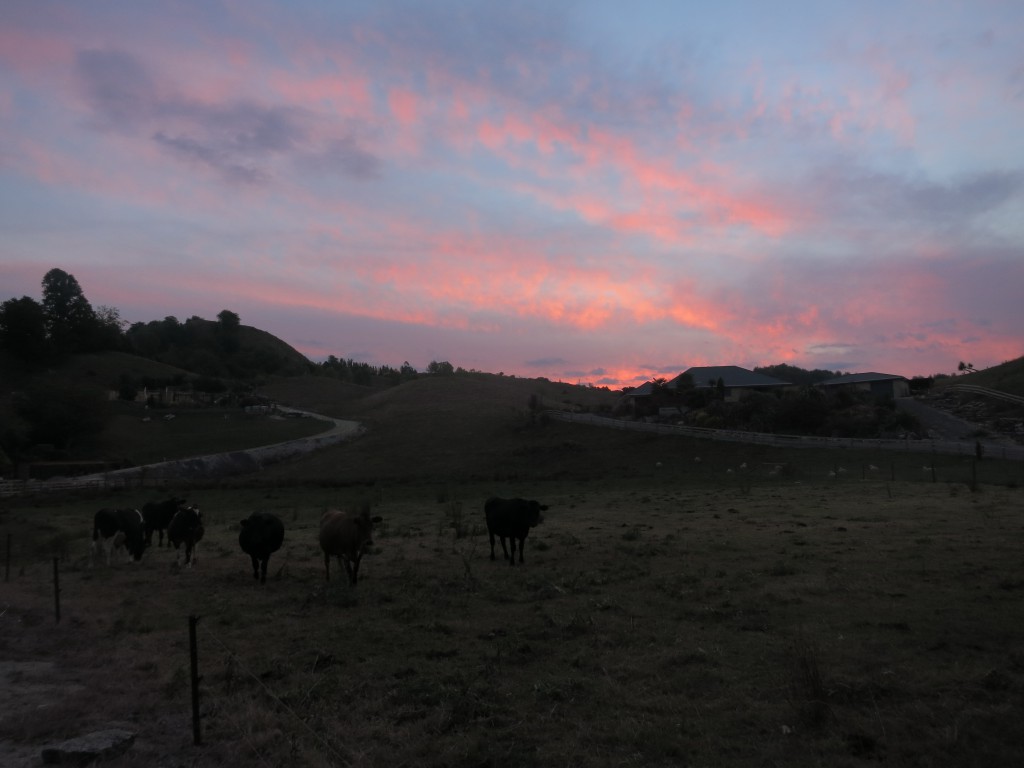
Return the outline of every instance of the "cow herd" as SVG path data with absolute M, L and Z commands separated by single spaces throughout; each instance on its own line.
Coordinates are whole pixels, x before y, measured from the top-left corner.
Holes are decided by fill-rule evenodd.
M 180 564 L 181 547 L 184 546 L 185 564 L 191 566 L 195 559 L 195 546 L 205 533 L 198 505 L 191 505 L 181 499 L 171 499 L 164 502 L 145 505 L 142 511 L 132 508 L 103 508 L 94 515 L 92 538 L 92 556 L 94 564 L 97 557 L 105 553 L 108 566 L 114 554 L 123 550 L 128 559 L 135 562 L 140 561 L 146 548 L 151 545 L 153 532 L 159 532 L 159 546 L 163 546 L 164 530 L 167 532 L 168 546 L 173 546 L 178 553 L 177 558 Z
M 183 551 L 186 566 L 191 567 L 196 561 L 196 548 L 205 531 L 198 505 L 176 497 L 162 501 L 146 503 L 141 510 L 129 508 L 99 510 L 94 517 L 92 540 L 92 563 L 104 553 L 109 566 L 116 551 L 131 561 L 140 561 L 146 548 L 152 546 L 153 533 L 158 533 L 158 547 L 163 547 L 165 531 L 168 544 L 177 550 L 176 561 L 180 566 Z M 383 520 L 365 508 L 358 512 L 328 509 L 321 517 L 318 540 L 324 557 L 325 579 L 330 581 L 330 561 L 333 556 L 346 572 L 350 585 L 357 584 L 360 563 L 363 555 L 372 544 L 373 526 Z M 514 566 L 518 541 L 519 562 L 523 563 L 525 540 L 530 529 L 543 521 L 542 511 L 549 508 L 536 501 L 518 498 L 506 499 L 492 497 L 485 502 L 484 511 L 490 542 L 490 559 L 495 560 L 495 537 L 500 540 L 505 559 Z M 286 528 L 278 516 L 264 512 L 255 512 L 240 522 L 239 543 L 242 552 L 250 557 L 254 579 L 265 584 L 270 556 L 282 547 Z

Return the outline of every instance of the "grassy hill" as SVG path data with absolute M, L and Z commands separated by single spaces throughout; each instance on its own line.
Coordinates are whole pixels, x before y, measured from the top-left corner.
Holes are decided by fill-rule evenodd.
M 719 476 L 722 481 L 741 482 L 741 476 L 726 477 L 727 471 L 745 464 L 759 471 L 782 464 L 802 468 L 806 475 L 826 476 L 844 463 L 856 474 L 867 465 L 890 466 L 893 456 L 822 455 L 627 432 L 549 421 L 541 412 L 547 408 L 602 411 L 612 408 L 619 396 L 616 392 L 555 382 L 473 372 L 453 375 L 424 375 L 387 388 L 359 386 L 325 376 L 268 376 L 253 384 L 253 393 L 280 403 L 331 417 L 358 421 L 367 428 L 363 437 L 290 463 L 268 467 L 261 473 L 260 482 L 351 484 L 390 481 L 410 482 L 507 481 L 533 479 L 629 477 L 654 479 L 656 466 L 664 467 L 659 476 L 687 482 Z M 317 433 L 327 427 L 323 421 L 242 418 L 238 409 L 179 410 L 173 423 L 150 417 L 140 404 L 114 402 L 103 405 L 110 413 L 106 429 L 94 440 L 77 444 L 63 457 L 72 460 L 111 460 L 138 464 L 266 444 Z M 156 361 L 115 352 L 76 356 L 60 367 L 18 375 L 10 369 L 0 373 L 0 384 L 6 394 L 41 380 L 59 380 L 106 395 L 126 374 L 134 379 L 189 379 L 189 372 Z M 1024 369 L 1024 358 L 960 379 L 1012 391 Z M 9 397 L 0 402 L 0 421 L 13 423 Z M 897 460 L 920 472 L 920 461 L 902 456 Z M 248 328 L 269 345 L 273 336 Z
M 609 391 L 547 381 L 483 374 L 425 376 L 388 389 L 375 391 L 312 380 L 275 380 L 260 392 L 296 407 L 312 409 L 322 403 L 326 391 L 332 390 L 341 397 L 330 409 L 320 411 L 335 417 L 356 420 L 366 425 L 367 433 L 356 441 L 320 452 L 297 464 L 267 468 L 266 477 L 357 482 L 388 478 L 440 478 L 513 476 L 526 473 L 532 476 L 572 470 L 586 465 L 585 448 L 572 434 L 571 425 L 549 424 L 538 413 L 545 408 L 576 410 L 612 405 L 618 395 Z
M 279 360 L 281 365 L 279 372 L 284 375 L 301 375 L 308 371 L 310 363 L 308 359 L 292 346 L 270 333 L 251 326 L 240 325 L 239 330 L 239 339 L 241 348 L 249 351 L 249 355 L 267 357 Z
M 1022 357 L 985 369 L 967 375 L 941 379 L 936 382 L 936 387 L 940 388 L 956 384 L 968 384 L 997 390 L 1024 397 L 1024 355 Z

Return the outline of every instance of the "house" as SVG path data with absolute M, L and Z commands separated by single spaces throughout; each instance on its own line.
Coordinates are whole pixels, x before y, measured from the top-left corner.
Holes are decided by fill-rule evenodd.
M 817 386 L 833 391 L 841 389 L 869 392 L 878 397 L 887 398 L 910 397 L 910 383 L 904 376 L 872 372 L 845 375 L 819 382 Z
M 655 384 L 651 380 L 641 385 L 631 389 L 623 394 L 615 405 L 612 410 L 613 414 L 622 415 L 637 415 L 637 413 L 645 411 L 648 407 L 646 404 L 650 401 L 655 391 Z
M 689 376 L 695 389 L 718 388 L 721 380 L 724 399 L 735 402 L 754 392 L 764 392 L 781 391 L 795 386 L 788 382 L 736 366 L 709 366 L 705 367 L 692 367 L 667 383 L 669 389 L 677 389 L 683 377 Z

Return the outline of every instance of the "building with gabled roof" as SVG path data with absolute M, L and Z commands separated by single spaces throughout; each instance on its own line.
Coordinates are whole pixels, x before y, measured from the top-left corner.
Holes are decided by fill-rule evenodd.
M 735 401 L 755 391 L 780 391 L 795 386 L 788 382 L 736 366 L 704 366 L 702 367 L 692 367 L 668 382 L 667 386 L 672 389 L 677 389 L 684 376 L 689 376 L 695 389 L 718 388 L 720 380 L 724 390 L 723 395 L 726 400 Z
M 879 397 L 895 398 L 911 396 L 909 382 L 904 376 L 872 372 L 845 375 L 818 382 L 816 386 L 831 390 L 840 389 L 849 389 L 869 392 Z

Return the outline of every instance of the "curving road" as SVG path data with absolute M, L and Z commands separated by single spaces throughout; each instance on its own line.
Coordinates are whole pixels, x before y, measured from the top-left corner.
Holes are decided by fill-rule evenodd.
M 342 420 L 289 408 L 291 412 L 333 423 L 331 428 L 318 434 L 274 444 L 235 451 L 205 455 L 191 458 L 162 462 L 76 478 L 85 484 L 92 482 L 128 482 L 145 478 L 209 478 L 257 471 L 264 466 L 300 456 L 350 439 L 363 433 L 365 429 L 359 422 Z

